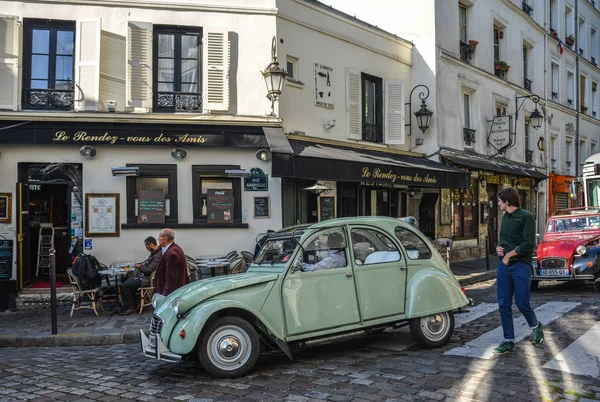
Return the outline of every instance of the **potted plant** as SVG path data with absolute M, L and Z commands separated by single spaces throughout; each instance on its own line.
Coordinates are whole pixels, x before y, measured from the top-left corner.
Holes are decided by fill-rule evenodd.
M 566 37 L 566 42 L 568 46 L 572 46 L 575 42 L 575 36 L 572 34 L 571 34 Z
M 551 35 L 553 39 L 558 40 L 559 37 L 558 32 L 553 29 L 551 29 Z
M 495 69 L 498 70 L 508 71 L 510 67 L 506 62 L 502 61 L 496 61 L 495 64 Z
M 468 41 L 469 45 L 469 52 L 471 53 L 475 53 L 476 48 L 479 42 L 475 40 L 470 40 Z

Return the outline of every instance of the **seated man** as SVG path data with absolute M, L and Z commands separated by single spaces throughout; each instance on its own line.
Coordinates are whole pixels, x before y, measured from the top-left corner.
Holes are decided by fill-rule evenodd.
M 134 313 L 136 310 L 135 304 L 139 304 L 136 300 L 134 303 L 134 297 L 137 291 L 141 287 L 147 287 L 151 285 L 151 275 L 157 268 L 162 255 L 161 249 L 157 244 L 155 237 L 150 236 L 144 240 L 145 248 L 150 252 L 150 256 L 144 262 L 135 264 L 135 268 L 134 277 L 128 279 L 121 284 L 121 289 L 123 305 L 122 312 L 120 315 L 128 315 Z
M 314 264 L 303 263 L 303 272 L 343 267 L 346 267 L 345 246 L 343 235 L 335 232 L 328 235 L 327 242 L 327 247 L 329 250 L 327 256 L 320 261 Z

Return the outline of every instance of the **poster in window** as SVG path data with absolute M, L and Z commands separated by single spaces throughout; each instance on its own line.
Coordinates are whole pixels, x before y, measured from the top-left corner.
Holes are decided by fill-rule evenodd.
M 12 193 L 0 193 L 0 223 L 11 223 L 12 219 Z
M 270 218 L 270 196 L 265 196 L 263 197 L 254 197 L 254 218 Z
M 334 203 L 335 197 L 320 197 L 319 199 L 320 205 L 320 209 L 321 217 L 320 221 L 323 221 L 335 218 L 335 205 Z
M 450 189 L 446 188 L 441 188 L 440 207 L 440 225 L 451 225 L 452 221 L 452 213 L 451 198 L 450 193 L 451 195 Z
M 159 190 L 140 190 L 138 194 L 138 223 L 165 223 L 165 193 L 163 188 Z
M 119 193 L 109 194 L 98 194 L 88 193 L 86 196 L 86 209 L 85 232 L 85 237 L 118 237 L 120 234 Z
M 233 223 L 234 219 L 234 205 L 233 190 L 229 189 L 207 189 L 207 223 Z

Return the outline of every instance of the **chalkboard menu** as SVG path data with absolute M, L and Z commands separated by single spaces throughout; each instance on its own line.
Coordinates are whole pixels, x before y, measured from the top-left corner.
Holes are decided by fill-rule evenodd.
M 335 206 L 334 202 L 335 198 L 333 197 L 320 197 L 319 199 L 320 205 L 320 209 L 321 217 L 320 221 L 323 221 L 335 218 Z
M 266 218 L 270 217 L 270 200 L 268 196 L 262 197 L 254 197 L 254 218 Z
M 234 217 L 234 206 L 233 191 L 229 189 L 207 189 L 207 223 L 233 223 Z
M 0 280 L 9 280 L 11 276 L 12 272 L 13 258 L 13 240 L 0 240 Z
M 138 194 L 138 223 L 164 223 L 165 219 L 165 195 L 164 190 L 141 190 Z

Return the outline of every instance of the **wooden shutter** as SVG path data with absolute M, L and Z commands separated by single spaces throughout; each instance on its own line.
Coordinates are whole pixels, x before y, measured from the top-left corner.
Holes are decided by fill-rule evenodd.
M 384 110 L 384 136 L 386 144 L 396 144 L 400 145 L 405 143 L 405 113 L 404 90 L 404 81 L 400 80 L 385 80 L 384 97 L 385 101 Z
M 361 92 L 361 76 L 360 71 L 348 68 L 346 71 L 346 92 L 347 138 L 358 140 L 362 139 L 362 112 L 361 103 L 362 97 Z
M 127 107 L 152 108 L 152 89 L 153 85 L 152 66 L 152 23 L 129 21 L 127 35 L 127 82 L 126 91 Z
M 229 50 L 228 31 L 223 28 L 209 28 L 204 29 L 203 40 L 203 111 L 206 113 L 212 111 L 229 111 Z
M 76 39 L 75 70 L 75 110 L 80 111 L 98 111 L 99 99 L 99 78 L 100 44 L 101 22 L 100 18 L 84 19 L 77 21 Z
M 14 16 L 0 15 L 0 109 L 18 110 L 18 71 L 19 53 L 20 23 L 18 17 Z

